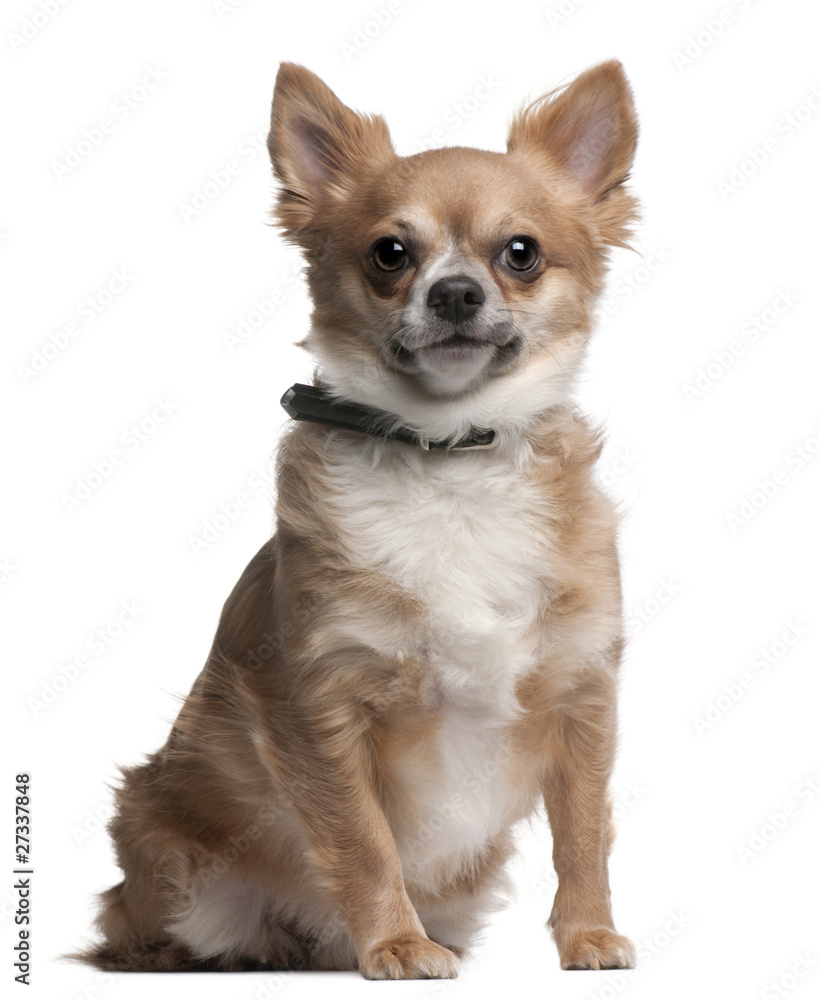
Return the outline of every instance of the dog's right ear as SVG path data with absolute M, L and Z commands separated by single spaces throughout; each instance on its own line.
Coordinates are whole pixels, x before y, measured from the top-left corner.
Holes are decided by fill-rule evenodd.
M 318 76 L 298 64 L 284 62 L 278 72 L 273 97 L 268 147 L 274 172 L 281 185 L 275 210 L 277 222 L 292 236 L 305 229 L 309 230 L 318 209 L 335 200 L 344 199 L 350 190 L 352 180 L 376 166 L 387 162 L 395 155 L 386 124 L 380 116 L 358 114 L 343 104 Z

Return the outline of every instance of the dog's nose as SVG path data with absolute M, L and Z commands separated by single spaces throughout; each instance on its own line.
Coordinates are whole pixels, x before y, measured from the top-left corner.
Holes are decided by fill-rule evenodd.
M 427 303 L 437 316 L 454 324 L 458 324 L 474 315 L 484 301 L 484 293 L 478 282 L 466 276 L 442 277 L 429 288 Z

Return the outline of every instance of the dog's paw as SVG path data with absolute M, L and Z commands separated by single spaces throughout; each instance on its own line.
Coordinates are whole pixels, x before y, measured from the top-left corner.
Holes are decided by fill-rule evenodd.
M 597 929 L 573 931 L 559 937 L 557 941 L 562 969 L 569 970 L 597 970 L 627 968 L 633 968 L 635 964 L 635 951 L 631 941 L 607 928 L 595 928 Z
M 382 941 L 370 949 L 360 960 L 360 971 L 365 978 L 374 980 L 401 979 L 455 978 L 457 974 L 455 955 L 449 950 L 421 936 L 409 936 Z

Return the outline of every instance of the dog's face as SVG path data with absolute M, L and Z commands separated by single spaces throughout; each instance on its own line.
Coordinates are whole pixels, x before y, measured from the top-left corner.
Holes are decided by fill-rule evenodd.
M 461 409 L 502 385 L 522 388 L 528 376 L 560 393 L 579 366 L 590 327 L 590 311 L 600 287 L 608 247 L 623 244 L 635 205 L 622 186 L 634 154 L 636 127 L 629 89 L 619 62 L 590 69 L 559 95 L 536 102 L 518 116 L 511 127 L 506 154 L 454 147 L 399 158 L 394 152 L 384 121 L 350 111 L 312 72 L 284 63 L 277 79 L 269 143 L 274 169 L 281 185 L 276 217 L 290 239 L 305 250 L 315 309 L 309 342 L 331 386 L 378 404 L 376 385 L 396 400 L 446 404 Z

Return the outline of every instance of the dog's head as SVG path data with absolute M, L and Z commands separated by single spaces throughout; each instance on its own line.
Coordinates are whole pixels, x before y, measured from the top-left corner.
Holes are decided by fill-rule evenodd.
M 307 345 L 320 364 L 323 379 L 338 395 L 397 413 L 439 435 L 463 433 L 468 425 L 495 426 L 506 417 L 519 422 L 568 396 L 590 332 L 592 307 L 600 289 L 609 247 L 624 246 L 636 204 L 622 186 L 633 160 L 637 129 L 629 87 L 619 62 L 611 61 L 587 71 L 566 88 L 533 102 L 512 121 L 506 154 L 456 147 L 437 149 L 406 157 L 396 156 L 384 120 L 352 111 L 313 73 L 292 63 L 281 65 L 274 94 L 269 149 L 280 188 L 275 217 L 289 239 L 304 249 L 315 310 Z

